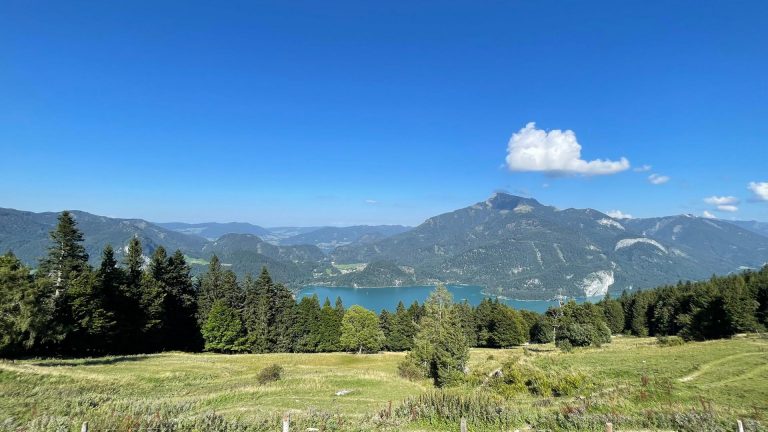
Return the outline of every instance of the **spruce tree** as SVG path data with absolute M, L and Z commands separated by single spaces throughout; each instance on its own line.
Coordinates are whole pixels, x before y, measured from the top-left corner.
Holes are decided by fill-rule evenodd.
M 183 254 L 180 250 L 176 250 L 173 255 L 165 261 L 162 279 L 164 291 L 164 323 L 162 335 L 162 345 L 164 349 L 195 350 L 201 345 L 200 331 L 196 319 L 197 303 L 197 296 L 190 272 L 190 268 L 187 264 Z
M 303 297 L 296 306 L 296 318 L 294 323 L 293 336 L 296 341 L 294 349 L 297 352 L 309 352 L 307 353 L 317 352 L 321 334 L 320 327 L 321 308 L 317 296 L 315 295 L 309 297 Z
M 341 350 L 340 342 L 341 328 L 341 323 L 344 313 L 343 306 L 338 298 L 341 313 L 339 313 L 339 307 L 334 308 L 327 297 L 320 312 L 319 329 L 319 340 L 317 350 L 319 352 L 332 352 Z
M 219 258 L 214 254 L 211 258 L 207 272 L 200 278 L 200 286 L 198 294 L 198 311 L 197 313 L 198 321 L 201 325 L 206 322 L 208 314 L 213 304 L 217 300 L 223 300 L 222 289 L 223 271 Z
M 143 247 L 138 237 L 134 236 L 129 241 L 124 261 L 124 280 L 120 287 L 119 294 L 120 300 L 116 308 L 116 315 L 121 343 L 120 352 L 140 352 L 145 351 L 144 331 L 146 323 L 145 311 L 143 307 L 147 302 L 143 297 L 142 282 L 144 262 Z
M 273 313 L 273 320 L 270 329 L 270 338 L 274 352 L 290 352 L 294 346 L 295 340 L 295 336 L 293 332 L 295 320 L 295 307 L 296 303 L 291 292 L 283 285 L 277 283 L 272 283 L 273 300 L 271 305 Z
M 258 280 L 254 280 L 250 275 L 246 275 L 244 282 L 244 301 L 243 316 L 244 324 L 247 334 L 247 344 L 250 351 L 256 353 L 265 353 L 271 351 L 270 334 L 270 324 L 272 319 L 271 300 L 270 296 L 271 282 L 265 269 L 262 269 L 262 274 Z
M 387 339 L 388 350 L 397 351 L 403 351 L 411 349 L 413 345 L 413 338 L 417 331 L 417 325 L 411 312 L 405 308 L 401 300 L 397 306 L 391 321 L 390 332 Z
M 477 341 L 476 324 L 473 309 L 466 300 L 464 302 L 456 304 L 454 307 L 457 320 L 466 339 L 469 346 L 477 346 Z
M 78 273 L 88 268 L 88 256 L 82 243 L 84 239 L 82 232 L 77 228 L 77 224 L 71 213 L 64 211 L 59 215 L 57 227 L 50 233 L 51 245 L 48 250 L 48 256 L 41 261 L 40 268 L 42 274 L 51 278 L 57 288 L 57 294 L 66 289 L 70 280 L 76 277 Z
M 388 343 L 388 339 L 391 333 L 393 316 L 390 312 L 383 308 L 379 314 L 379 326 L 383 333 L 385 337 L 385 341 L 383 345 L 382 344 L 382 349 L 387 350 L 391 350 Z
M 67 347 L 73 354 L 80 355 L 102 354 L 109 351 L 114 342 L 114 338 L 117 328 L 114 312 L 108 308 L 111 293 L 106 290 L 106 286 L 102 284 L 98 273 L 87 268 L 69 281 L 69 286 L 65 294 L 71 319 L 71 331 L 67 339 Z
M 245 350 L 244 338 L 245 334 L 244 329 L 239 313 L 228 305 L 222 298 L 214 301 L 208 314 L 206 321 L 202 327 L 202 334 L 205 341 L 205 350 L 209 351 L 226 353 L 241 352 Z
M 51 290 L 43 290 L 44 286 L 37 283 L 32 276 L 29 268 L 24 265 L 12 252 L 0 256 L 0 356 L 17 355 L 26 350 L 37 348 L 37 344 L 48 328 L 50 315 L 51 295 Z

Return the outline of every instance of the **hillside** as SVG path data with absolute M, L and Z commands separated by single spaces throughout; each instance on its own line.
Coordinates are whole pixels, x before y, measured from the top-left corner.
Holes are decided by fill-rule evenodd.
M 259 236 L 269 235 L 271 232 L 267 229 L 253 224 L 236 222 L 224 223 L 218 223 L 214 222 L 193 224 L 176 222 L 170 222 L 168 223 L 156 223 L 158 226 L 185 234 L 189 234 L 199 236 L 210 240 L 214 240 L 226 234 L 251 234 Z
M 215 254 L 238 275 L 249 273 L 256 276 L 262 267 L 267 267 L 275 280 L 283 282 L 293 287 L 297 287 L 301 284 L 311 282 L 316 271 L 322 271 L 329 264 L 325 264 L 326 258 L 320 249 L 312 245 L 286 246 L 277 246 L 266 242 L 254 235 L 246 234 L 228 234 L 203 246 L 203 256 L 210 256 Z
M 279 240 L 279 244 L 284 245 L 314 245 L 326 252 L 330 252 L 337 247 L 353 244 L 361 244 L 370 243 L 408 231 L 410 227 L 395 225 L 380 225 L 376 226 L 358 225 L 360 226 L 340 227 L 325 227 Z
M 747 230 L 764 236 L 768 237 L 768 222 L 750 221 L 727 221 L 727 222 Z
M 750 223 L 751 231 L 733 222 L 684 215 L 643 219 L 615 219 L 593 209 L 557 209 L 532 199 L 505 194 L 496 194 L 487 200 L 458 210 L 433 217 L 414 228 L 396 226 L 310 227 L 263 228 L 248 224 L 200 224 L 196 227 L 177 225 L 172 230 L 143 220 L 109 218 L 78 211 L 72 212 L 86 238 L 85 245 L 93 263 L 97 263 L 104 244 L 113 244 L 120 259 L 124 247 L 133 235 L 140 238 L 148 256 L 159 244 L 170 250 L 179 249 L 187 255 L 196 273 L 202 272 L 213 253 L 219 255 L 223 263 L 240 275 L 257 273 L 266 265 L 277 280 L 295 288 L 305 284 L 318 284 L 342 286 L 384 286 L 432 284 L 437 281 L 484 286 L 487 292 L 519 299 L 547 299 L 559 293 L 581 297 L 656 286 L 684 280 L 709 278 L 713 273 L 725 274 L 745 268 L 758 268 L 768 261 L 768 237 L 757 234 L 761 223 Z M 25 262 L 33 266 L 45 254 L 49 243 L 48 234 L 56 223 L 57 213 L 36 213 L 0 208 L 0 251 L 12 250 Z M 230 230 L 267 230 L 266 238 L 250 233 L 228 233 L 209 241 L 197 234 L 211 235 Z
M 118 257 L 122 256 L 129 240 L 135 236 L 139 238 L 144 246 L 145 254 L 149 255 L 159 244 L 172 251 L 179 249 L 189 256 L 200 257 L 207 242 L 203 237 L 179 233 L 156 225 L 141 219 L 123 219 L 100 216 L 80 211 L 71 211 L 80 228 L 85 234 L 85 246 L 92 263 L 98 263 L 105 244 L 111 244 L 115 249 Z M 45 255 L 49 246 L 49 232 L 55 227 L 59 213 L 54 212 L 36 213 L 11 209 L 0 208 L 0 252 L 12 251 L 24 262 L 30 265 L 36 265 L 40 257 Z
M 456 211 L 433 217 L 411 230 L 370 244 L 341 247 L 333 251 L 332 258 L 336 263 L 360 263 L 385 260 L 414 268 L 416 281 L 438 280 L 486 286 L 489 291 L 516 298 L 544 298 L 554 296 L 561 288 L 567 295 L 582 296 L 601 295 L 608 291 L 620 292 L 625 289 L 647 288 L 684 279 L 702 279 L 716 272 L 727 273 L 743 267 L 759 267 L 768 260 L 768 239 L 724 222 L 683 216 L 653 219 L 617 220 L 593 209 L 559 209 L 541 204 L 533 199 L 504 194 L 496 194 L 488 200 Z
M 429 402 L 428 381 L 412 382 L 397 376 L 397 364 L 406 353 L 359 355 L 341 353 L 233 355 L 166 353 L 162 354 L 63 360 L 30 360 L 0 363 L 0 422 L 0 430 L 28 430 L 29 425 L 51 424 L 79 425 L 88 420 L 92 430 L 119 430 L 125 419 L 147 428 L 180 423 L 184 418 L 190 427 L 182 430 L 231 431 L 276 430 L 283 413 L 290 412 L 295 430 L 314 428 L 343 431 L 375 430 L 392 431 L 434 431 L 457 430 L 458 417 L 454 420 L 413 416 L 409 404 L 418 396 Z M 560 371 L 582 371 L 593 383 L 581 397 L 552 397 L 516 394 L 508 398 L 494 398 L 500 411 L 487 418 L 498 421 L 503 413 L 511 424 L 502 430 L 524 429 L 528 424 L 539 430 L 604 430 L 605 421 L 612 421 L 619 430 L 710 430 L 719 420 L 733 427 L 715 430 L 735 430 L 735 419 L 745 420 L 747 430 L 762 430 L 753 418 L 768 409 L 767 341 L 756 338 L 738 338 L 665 347 L 659 346 L 655 339 L 619 337 L 601 348 L 580 349 L 568 354 L 555 351 L 550 344 L 503 350 L 471 349 L 469 369 L 481 379 L 509 359 Z M 258 386 L 258 372 L 270 364 L 281 364 L 285 370 L 283 380 Z M 470 431 L 499 431 L 499 425 L 470 417 Z M 455 390 L 468 401 L 483 394 L 481 389 L 462 387 Z M 393 405 L 391 419 L 384 421 L 378 418 L 391 400 Z M 444 416 L 456 415 L 446 404 Z M 345 396 L 335 396 L 339 390 L 350 390 Z M 649 385 L 644 386 L 640 375 L 646 375 Z
M 138 237 L 142 243 L 145 255 L 149 256 L 160 245 L 171 251 L 179 249 L 186 255 L 195 273 L 203 272 L 211 256 L 215 253 L 219 255 L 223 263 L 241 276 L 246 273 L 257 274 L 263 266 L 268 266 L 276 280 L 294 286 L 312 279 L 314 270 L 319 267 L 324 268 L 325 256 L 321 250 L 312 245 L 294 246 L 276 246 L 262 241 L 259 237 L 249 234 L 228 234 L 213 242 L 194 234 L 177 232 L 140 219 L 123 219 L 100 216 L 80 211 L 71 211 L 85 237 L 85 246 L 92 264 L 99 264 L 103 247 L 110 243 L 115 249 L 117 257 L 121 259 L 131 238 Z M 26 264 L 36 266 L 40 258 L 46 254 L 50 243 L 49 233 L 57 223 L 58 213 L 37 213 L 0 208 L 0 254 L 11 250 Z

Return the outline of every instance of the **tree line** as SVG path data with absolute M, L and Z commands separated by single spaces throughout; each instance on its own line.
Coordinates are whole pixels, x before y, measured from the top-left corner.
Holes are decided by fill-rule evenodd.
M 51 246 L 36 270 L 23 265 L 11 252 L 0 257 L 0 356 L 55 355 L 74 356 L 155 352 L 168 350 L 265 353 L 272 352 L 376 352 L 381 350 L 411 351 L 402 367 L 403 374 L 430 376 L 439 384 L 462 372 L 468 347 L 506 348 L 527 343 L 555 342 L 564 349 L 609 343 L 613 334 L 625 333 L 640 336 L 676 335 L 695 340 L 729 337 L 738 332 L 764 331 L 768 317 L 768 268 L 697 282 L 688 282 L 646 291 L 626 292 L 616 299 L 608 297 L 596 304 L 571 302 L 542 314 L 514 309 L 497 300 L 485 299 L 478 306 L 454 302 L 445 287 L 438 287 L 424 304 L 398 305 L 394 311 L 382 310 L 379 314 L 356 305 L 346 309 L 340 299 L 320 301 L 316 296 L 295 300 L 292 291 L 272 280 L 266 268 L 255 278 L 249 275 L 241 279 L 214 255 L 205 273 L 194 279 L 181 251 L 170 254 L 160 246 L 147 258 L 138 239 L 131 239 L 120 263 L 109 245 L 104 248 L 99 267 L 90 266 L 76 222 L 68 212 L 63 212 L 51 236 Z

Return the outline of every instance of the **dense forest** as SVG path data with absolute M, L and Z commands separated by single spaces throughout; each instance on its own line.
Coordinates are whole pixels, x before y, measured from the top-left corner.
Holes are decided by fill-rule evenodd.
M 257 276 L 240 278 L 214 255 L 206 273 L 194 279 L 181 251 L 170 254 L 160 246 L 147 258 L 138 239 L 131 240 L 122 263 L 117 262 L 111 245 L 104 246 L 99 267 L 89 265 L 83 237 L 70 213 L 61 213 L 57 228 L 50 233 L 51 246 L 36 270 L 25 266 L 10 252 L 0 257 L 0 355 L 7 357 L 40 356 L 91 356 L 116 353 L 142 353 L 172 350 L 225 352 L 254 352 L 411 351 L 410 358 L 434 354 L 434 343 L 440 343 L 450 361 L 417 359 L 410 364 L 435 369 L 420 371 L 438 380 L 440 367 L 452 374 L 461 368 L 464 347 L 512 347 L 526 342 L 541 343 L 555 341 L 563 349 L 611 342 L 611 335 L 623 333 L 640 336 L 679 336 L 687 341 L 729 337 L 737 333 L 763 331 L 768 323 L 768 266 L 755 271 L 623 294 L 617 298 L 608 297 L 596 304 L 571 302 L 542 314 L 516 310 L 496 300 L 486 299 L 477 306 L 453 302 L 445 288 L 438 288 L 424 304 L 398 305 L 395 311 L 372 312 L 356 305 L 346 309 L 341 301 L 306 296 L 297 302 L 289 289 L 272 280 L 266 268 Z

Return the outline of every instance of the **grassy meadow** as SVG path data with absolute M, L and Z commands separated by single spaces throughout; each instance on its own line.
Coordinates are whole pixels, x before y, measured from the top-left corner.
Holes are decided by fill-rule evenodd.
M 280 416 L 290 411 L 296 431 L 314 427 L 320 430 L 459 430 L 451 416 L 434 415 L 441 408 L 428 406 L 448 403 L 426 381 L 412 382 L 399 377 L 396 368 L 404 353 L 384 353 L 372 355 L 341 354 L 293 354 L 235 355 L 166 353 L 162 354 L 65 360 L 49 359 L 0 362 L 0 431 L 77 431 L 83 421 L 89 421 L 93 431 L 155 430 L 226 431 L 279 430 Z M 469 374 L 476 378 L 443 392 L 462 401 L 455 410 L 466 412 L 472 430 L 547 430 L 602 430 L 605 421 L 613 421 L 618 430 L 735 430 L 736 418 L 746 421 L 747 430 L 766 430 L 768 419 L 768 339 L 753 336 L 673 346 L 660 346 L 654 338 L 616 337 L 611 345 L 563 353 L 546 344 L 506 350 L 472 349 Z M 524 392 L 513 395 L 479 397 L 490 393 L 483 378 L 509 360 L 532 365 L 550 374 L 580 372 L 587 380 L 576 395 L 555 397 Z M 494 415 L 506 421 L 483 421 L 472 413 L 474 400 L 491 400 Z M 271 364 L 283 366 L 283 379 L 260 386 L 256 375 Z M 385 410 L 390 399 L 394 403 L 391 416 Z M 335 396 L 339 390 L 351 390 L 347 395 Z

